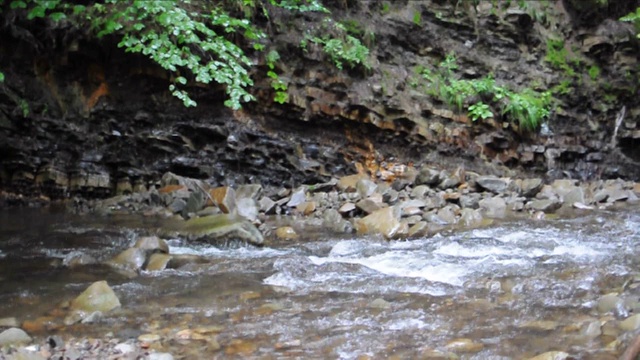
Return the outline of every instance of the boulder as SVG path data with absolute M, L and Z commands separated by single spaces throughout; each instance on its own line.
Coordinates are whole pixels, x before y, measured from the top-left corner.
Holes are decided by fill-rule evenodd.
M 378 210 L 356 222 L 356 226 L 358 234 L 381 234 L 387 239 L 392 239 L 401 231 L 402 225 L 399 220 L 401 215 L 401 208 L 394 206 L 389 207 Z
M 133 248 L 137 248 L 153 253 L 159 252 L 162 253 L 169 253 L 169 248 L 167 243 L 162 239 L 156 236 L 146 236 L 144 237 L 139 237 L 135 244 Z
M 415 180 L 415 185 L 427 185 L 432 187 L 437 185 L 441 182 L 440 171 L 434 169 L 427 166 L 421 167 Z
M 250 222 L 236 215 L 226 214 L 220 214 L 205 217 L 189 219 L 179 231 L 177 232 L 191 240 L 200 240 L 215 244 L 220 244 L 227 241 L 238 241 L 245 242 L 256 245 L 263 245 L 264 239 L 259 230 Z
M 110 287 L 106 281 L 98 281 L 89 286 L 86 290 L 73 300 L 70 302 L 70 309 L 74 311 L 81 311 L 89 314 L 96 311 L 107 312 L 117 308 L 121 306 L 119 299 Z
M 10 345 L 17 345 L 30 343 L 32 340 L 30 336 L 24 331 L 22 329 L 13 327 L 6 330 L 0 332 L 0 348 Z
M 299 238 L 299 236 L 293 228 L 289 226 L 283 226 L 285 227 L 280 227 L 276 229 L 276 236 L 278 239 L 285 240 L 295 240 Z
M 504 199 L 498 196 L 494 196 L 494 197 L 482 199 L 479 203 L 480 208 L 486 217 L 493 218 L 503 218 L 506 214 L 507 205 Z
M 539 191 L 541 190 L 543 185 L 544 185 L 542 180 L 538 178 L 532 178 L 530 179 L 526 179 L 521 181 L 520 187 L 521 195 L 530 198 L 536 196 Z
M 134 247 L 123 251 L 113 258 L 107 262 L 107 264 L 114 267 L 123 269 L 128 270 L 136 271 L 141 270 L 146 260 L 147 252 L 143 249 Z
M 144 270 L 151 271 L 161 271 L 166 269 L 168 265 L 172 258 L 170 255 L 161 253 L 155 253 L 150 256 L 147 264 Z
M 530 210 L 541 211 L 545 213 L 552 213 L 559 209 L 562 205 L 562 203 L 559 199 L 554 198 L 550 199 L 545 199 L 535 200 L 531 201 L 525 205 L 525 208 Z
M 500 178 L 493 176 L 478 176 L 475 180 L 477 185 L 484 189 L 492 192 L 498 194 L 503 193 L 509 186 L 512 180 L 505 178 Z
M 236 198 L 236 210 L 238 215 L 252 222 L 258 218 L 259 210 L 259 206 L 255 199 L 248 197 L 241 198 Z

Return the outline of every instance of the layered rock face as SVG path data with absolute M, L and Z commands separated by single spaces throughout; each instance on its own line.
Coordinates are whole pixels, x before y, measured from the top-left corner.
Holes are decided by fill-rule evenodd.
M 570 1 L 526 2 L 527 7 L 500 7 L 487 0 L 474 7 L 443 1 L 397 2 L 349 1 L 332 4 L 334 20 L 353 23 L 370 37 L 370 69 L 337 70 L 321 50 L 311 45 L 305 52 L 299 46 L 301 34 L 321 22 L 320 16 L 274 15 L 270 39 L 282 54 L 281 77 L 289 81 L 289 100 L 283 105 L 273 103 L 270 87 L 257 58 L 255 95 L 259 100 L 234 113 L 222 106 L 222 88 L 193 86 L 190 90 L 200 106 L 186 110 L 167 90 L 168 75 L 144 59 L 122 52 L 111 38 L 100 42 L 56 29 L 40 40 L 27 36 L 41 33 L 43 23 L 5 23 L 0 34 L 0 65 L 7 78 L 0 88 L 0 187 L 7 192 L 31 195 L 42 194 L 55 198 L 77 195 L 99 197 L 141 191 L 157 185 L 167 171 L 221 185 L 252 183 L 293 187 L 302 183 L 312 184 L 359 171 L 383 178 L 400 163 L 426 163 L 450 169 L 460 166 L 485 174 L 587 179 L 617 178 L 640 179 L 640 110 L 636 100 L 638 52 L 634 31 L 615 19 L 634 8 L 633 1 L 619 1 L 594 16 Z M 534 133 L 524 133 L 511 123 L 496 119 L 472 122 L 465 112 L 455 111 L 428 94 L 416 69 L 433 66 L 453 52 L 457 58 L 459 76 L 473 80 L 492 73 L 497 82 L 513 89 L 553 89 L 557 104 L 550 120 Z M 550 59 L 549 39 L 563 39 L 565 67 Z M 592 22 L 578 21 L 588 15 Z

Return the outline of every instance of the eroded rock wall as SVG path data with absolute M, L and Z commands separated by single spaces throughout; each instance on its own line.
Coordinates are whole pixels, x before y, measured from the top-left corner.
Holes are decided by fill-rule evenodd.
M 254 92 L 259 100 L 234 113 L 221 105 L 225 94 L 220 87 L 193 86 L 190 90 L 200 106 L 188 110 L 168 93 L 169 75 L 143 58 L 124 53 L 113 39 L 97 40 L 43 23 L 13 23 L 5 18 L 0 35 L 0 66 L 7 77 L 0 87 L 0 188 L 10 192 L 64 197 L 76 194 L 100 197 L 154 186 L 165 171 L 227 185 L 246 182 L 291 186 L 323 181 L 331 177 L 359 171 L 379 172 L 398 163 L 429 163 L 450 168 L 459 167 L 500 175 L 515 172 L 555 178 L 640 178 L 640 109 L 637 102 L 638 68 L 638 45 L 631 28 L 614 20 L 638 4 L 626 0 L 585 24 L 574 4 L 564 1 L 526 2 L 530 6 L 496 6 L 496 2 L 482 1 L 476 8 L 447 1 L 351 1 L 331 3 L 335 21 L 351 21 L 369 35 L 371 69 L 336 70 L 319 48 L 311 46 L 304 52 L 299 45 L 304 32 L 320 29 L 321 16 L 275 14 L 269 27 L 270 38 L 283 57 L 277 69 L 289 83 L 289 102 L 283 105 L 273 103 L 263 59 L 256 58 Z M 514 88 L 550 89 L 567 80 L 567 75 L 545 60 L 548 39 L 564 39 L 568 60 L 577 63 L 568 88 L 555 94 L 559 106 L 539 132 L 527 135 L 500 119 L 476 123 L 426 94 L 425 85 L 415 70 L 421 67 L 432 67 L 450 53 L 456 53 L 461 77 L 479 78 L 492 72 L 498 83 Z M 596 66 L 601 72 L 591 77 L 585 69 Z

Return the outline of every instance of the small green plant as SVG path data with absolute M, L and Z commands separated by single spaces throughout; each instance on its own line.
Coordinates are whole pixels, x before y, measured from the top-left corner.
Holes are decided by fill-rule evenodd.
M 478 121 L 476 120 L 480 119 L 486 120 L 485 119 L 493 117 L 493 113 L 488 105 L 482 102 L 478 102 L 468 107 L 468 113 L 470 117 L 473 121 Z
M 421 12 L 417 11 L 415 11 L 413 15 L 413 23 L 417 26 L 421 26 Z
M 639 37 L 640 39 L 640 7 L 638 7 L 635 12 L 630 13 L 619 19 L 622 21 L 629 22 L 633 23 L 636 29 L 638 39 Z
M 5 75 L 4 77 L 4 75 L 1 71 L 0 74 L 0 82 L 4 82 Z
M 567 95 L 573 92 L 573 87 L 571 86 L 572 82 L 570 80 L 564 79 L 557 85 L 552 88 L 551 91 L 553 94 L 562 95 Z
M 341 70 L 343 69 L 345 64 L 352 68 L 361 65 L 366 69 L 371 68 L 368 62 L 369 48 L 362 44 L 360 40 L 348 34 L 345 26 L 334 22 L 328 18 L 323 22 L 323 26 L 327 29 L 327 33 L 322 36 L 311 37 L 306 34 L 305 39 L 322 46 L 323 50 L 329 57 L 336 67 Z M 335 37 L 331 36 L 335 33 Z
M 271 80 L 271 87 L 275 90 L 274 101 L 281 104 L 285 103 L 288 99 L 288 92 L 287 94 L 288 87 L 287 83 L 284 82 L 275 71 L 275 67 L 276 63 L 280 58 L 279 52 L 272 50 L 266 55 L 266 63 L 269 69 L 267 75 Z
M 588 69 L 588 73 L 592 81 L 593 81 L 597 80 L 601 72 L 601 70 L 597 65 L 593 65 Z
M 458 68 L 454 54 L 448 54 L 435 71 L 424 68 L 416 68 L 428 83 L 427 93 L 438 98 L 448 105 L 461 111 L 466 107 L 469 116 L 473 121 L 495 117 L 495 111 L 491 108 L 498 108 L 502 117 L 518 124 L 519 128 L 524 131 L 533 131 L 550 115 L 552 102 L 551 91 L 540 92 L 530 89 L 526 89 L 520 92 L 514 92 L 507 88 L 497 85 L 494 78 L 490 75 L 483 78 L 470 80 L 464 79 L 457 79 L 454 71 Z
M 389 13 L 390 11 L 390 6 L 389 2 L 384 2 L 380 11 L 381 15 L 385 15 Z
M 570 57 L 568 52 L 565 47 L 564 40 L 560 39 L 548 39 L 546 44 L 547 48 L 545 59 L 551 66 L 557 69 L 564 71 L 566 75 L 572 77 L 576 75 L 576 73 L 573 67 L 569 65 Z

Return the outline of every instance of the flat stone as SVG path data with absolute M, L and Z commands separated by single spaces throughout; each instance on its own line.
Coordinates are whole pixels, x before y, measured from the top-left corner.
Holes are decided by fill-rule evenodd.
M 542 189 L 543 185 L 543 181 L 538 178 L 532 178 L 523 180 L 522 179 L 521 186 L 521 195 L 530 198 L 536 196 L 538 192 Z
M 220 187 L 210 190 L 210 195 L 214 200 L 216 205 L 221 209 L 223 213 L 230 214 L 235 212 L 236 208 L 236 197 L 234 189 L 229 187 Z
M 292 193 L 290 199 L 286 204 L 287 207 L 296 207 L 302 203 L 306 201 L 306 188 L 304 187 L 300 187 Z
M 371 199 L 364 199 L 362 200 L 361 200 L 356 203 L 356 207 L 368 214 L 370 214 L 380 209 L 381 209 L 381 205 L 375 201 Z
M 356 205 L 350 202 L 346 202 L 348 203 L 344 203 L 338 210 L 339 213 L 344 214 L 348 213 L 356 209 Z
M 91 313 L 95 311 L 108 312 L 121 306 L 119 299 L 110 287 L 106 281 L 98 281 L 89 286 L 86 290 L 73 300 L 71 302 L 69 307 L 73 310 L 79 310 L 87 313 Z

